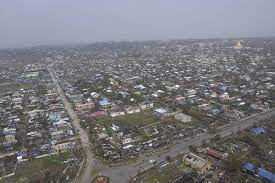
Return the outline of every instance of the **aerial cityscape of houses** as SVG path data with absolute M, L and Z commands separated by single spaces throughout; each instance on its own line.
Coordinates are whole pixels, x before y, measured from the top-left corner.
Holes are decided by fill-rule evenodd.
M 253 38 L 240 40 L 226 39 L 157 41 L 122 42 L 98 43 L 80 46 L 33 48 L 23 52 L 7 50 L 0 51 L 0 153 L 0 175 L 3 180 L 15 177 L 18 171 L 27 164 L 44 158 L 66 156 L 66 160 L 62 160 L 63 174 L 55 180 L 66 182 L 75 182 L 82 170 L 82 165 L 92 160 L 87 158 L 88 153 L 92 155 L 101 163 L 88 165 L 97 170 L 95 174 L 87 173 L 92 177 L 84 177 L 100 181 L 109 179 L 100 176 L 110 177 L 110 181 L 143 183 L 192 182 L 275 182 L 275 140 L 274 136 L 275 66 L 274 50 L 268 39 Z M 125 176 L 116 174 L 117 169 L 125 171 Z M 40 178 L 47 178 L 43 173 Z

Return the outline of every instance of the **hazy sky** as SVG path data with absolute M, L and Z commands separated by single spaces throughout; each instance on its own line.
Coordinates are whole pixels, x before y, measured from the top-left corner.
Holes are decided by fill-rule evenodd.
M 139 40 L 155 39 L 194 38 L 229 37 L 268 36 L 275 36 L 275 0 L 0 0 L 0 47 L 19 47 L 36 45 L 91 42 L 102 41 Z

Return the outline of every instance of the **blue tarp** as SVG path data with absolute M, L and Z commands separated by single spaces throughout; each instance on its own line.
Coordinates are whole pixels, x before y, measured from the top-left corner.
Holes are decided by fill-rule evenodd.
M 253 134 L 258 135 L 266 132 L 264 128 L 254 128 L 251 130 Z
M 107 98 L 104 98 L 98 103 L 102 106 L 106 106 L 110 105 L 110 103 Z

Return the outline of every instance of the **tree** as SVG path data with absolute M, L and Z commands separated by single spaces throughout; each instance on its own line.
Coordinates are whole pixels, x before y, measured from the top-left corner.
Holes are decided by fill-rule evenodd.
M 211 126 L 209 129 L 209 133 L 211 134 L 215 134 L 217 132 L 217 128 L 215 126 Z
M 197 151 L 196 147 L 192 145 L 190 145 L 188 146 L 189 150 L 190 151 L 196 153 Z
M 235 172 L 239 170 L 240 170 L 241 166 L 240 156 L 239 156 L 235 154 L 230 154 L 227 160 L 224 161 L 222 165 L 225 170 L 229 172 Z
M 170 155 L 166 156 L 166 161 L 170 162 L 171 161 L 171 157 L 169 156 Z
M 202 145 L 203 147 L 207 147 L 207 142 L 204 138 L 202 141 Z
M 211 140 L 213 142 L 219 141 L 221 138 L 220 134 L 218 134 L 214 136 Z

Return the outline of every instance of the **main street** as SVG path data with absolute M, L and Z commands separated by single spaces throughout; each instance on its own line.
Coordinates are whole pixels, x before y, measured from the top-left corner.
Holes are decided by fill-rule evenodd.
M 78 182 L 85 183 L 90 183 L 93 177 L 92 173 L 97 171 L 102 174 L 110 177 L 112 183 L 127 183 L 130 177 L 136 176 L 138 172 L 148 169 L 153 165 L 149 163 L 149 160 L 154 160 L 158 163 L 164 161 L 167 156 L 173 157 L 181 153 L 185 153 L 189 151 L 189 145 L 195 145 L 193 146 L 201 145 L 203 141 L 208 140 L 214 137 L 216 135 L 220 133 L 221 137 L 227 136 L 252 126 L 256 123 L 258 123 L 266 119 L 275 118 L 275 109 L 271 109 L 267 111 L 253 115 L 247 118 L 243 119 L 239 121 L 232 122 L 225 126 L 218 128 L 219 132 L 215 134 L 204 133 L 183 141 L 174 145 L 167 151 L 160 155 L 156 154 L 140 158 L 137 162 L 121 166 L 109 167 L 105 167 L 100 161 L 96 159 L 92 151 L 92 146 L 89 140 L 88 135 L 85 130 L 81 128 L 79 119 L 74 110 L 72 106 L 67 99 L 65 95 L 52 70 L 50 68 L 49 70 L 52 78 L 55 84 L 56 84 L 57 90 L 64 104 L 65 109 L 67 110 L 72 119 L 73 126 L 79 130 L 80 139 L 83 146 L 85 150 L 87 162 L 84 165 L 81 176 L 79 178 Z
M 71 118 L 72 119 L 72 123 L 75 129 L 78 131 L 80 139 L 86 155 L 86 160 L 83 166 L 83 170 L 82 170 L 77 182 L 86 183 L 90 183 L 93 176 L 92 177 L 92 172 L 96 172 L 98 168 L 100 170 L 103 166 L 101 162 L 99 160 L 95 159 L 95 157 L 92 151 L 92 147 L 90 142 L 89 141 L 89 137 L 87 133 L 85 131 L 80 125 L 80 121 L 71 104 L 67 99 L 60 85 L 51 68 L 48 68 L 49 71 L 53 81 L 57 89 L 57 91 L 64 105 L 64 107 Z

